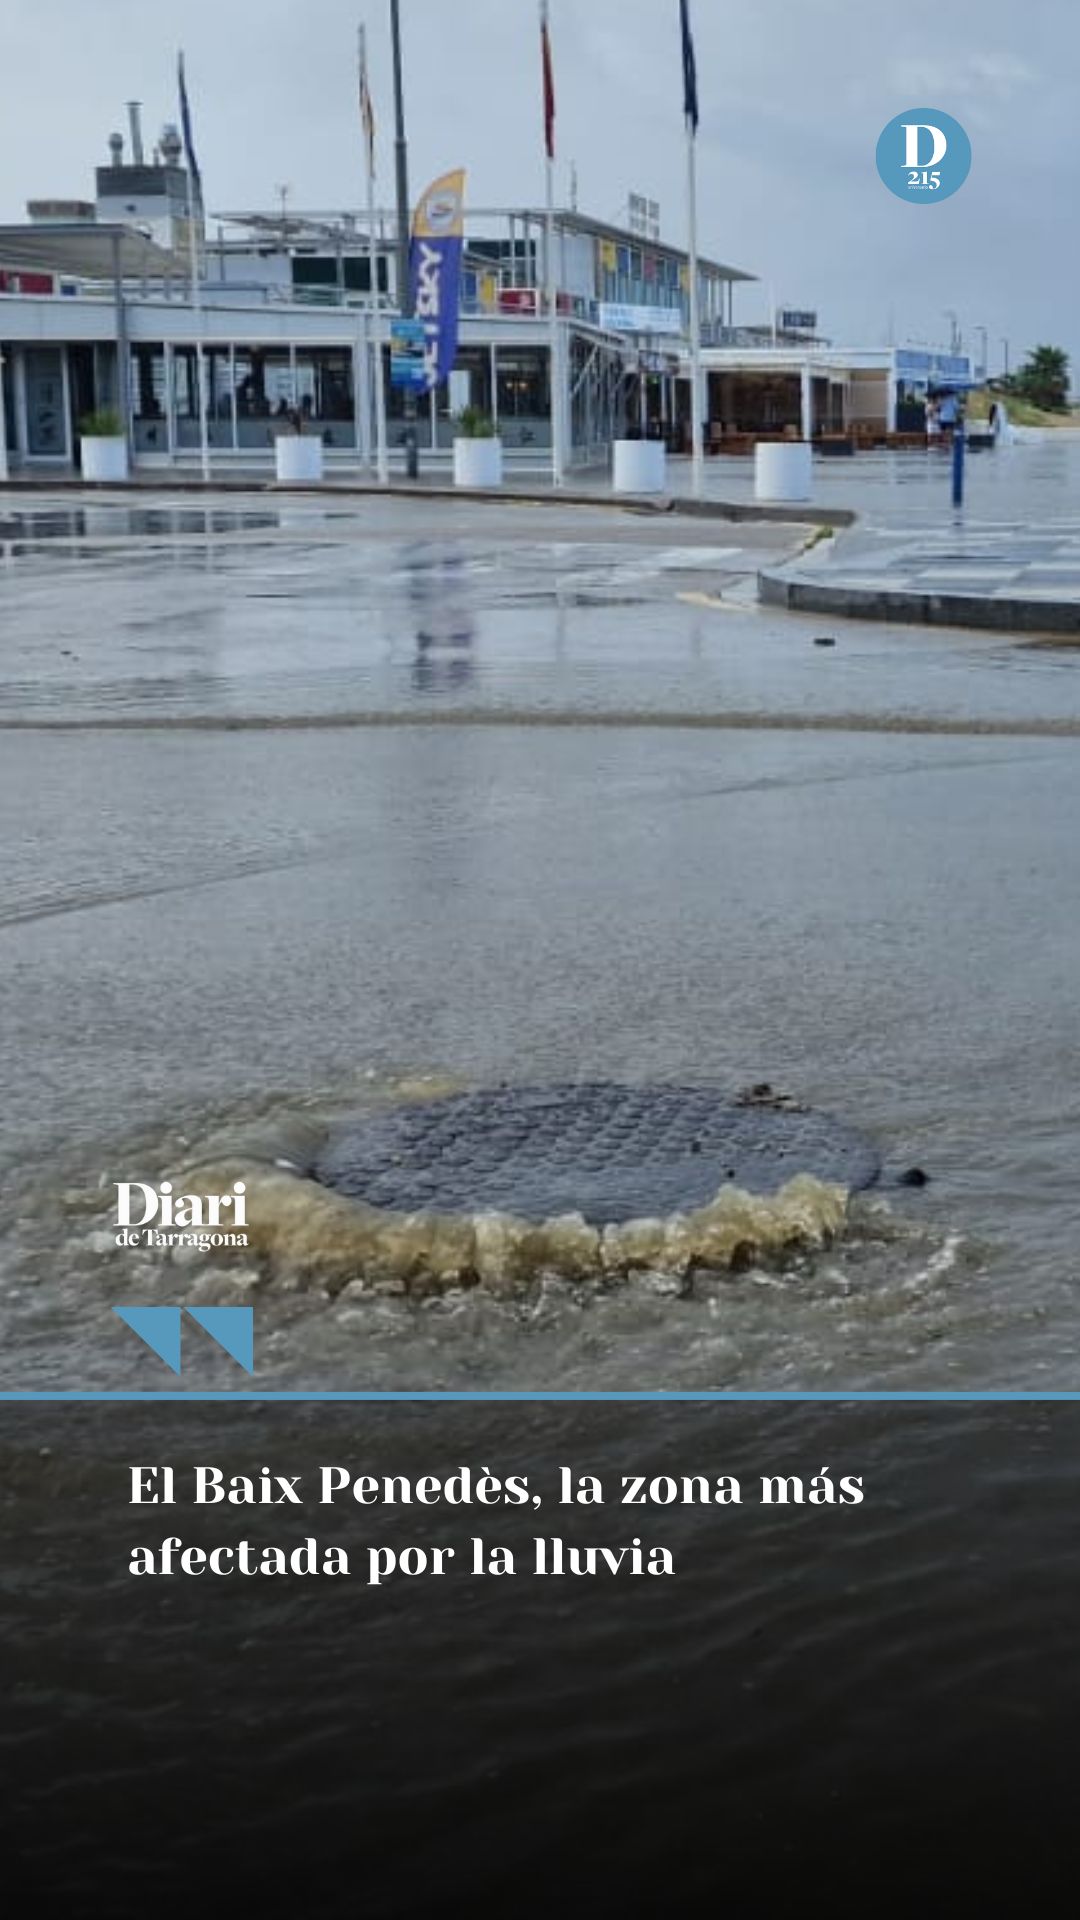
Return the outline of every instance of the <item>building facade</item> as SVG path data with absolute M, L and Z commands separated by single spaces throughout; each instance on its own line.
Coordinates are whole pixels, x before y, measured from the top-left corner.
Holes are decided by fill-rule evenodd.
M 178 468 L 201 457 L 198 358 L 204 359 L 210 458 L 222 470 L 272 462 L 274 437 L 293 410 L 321 437 L 329 465 L 371 461 L 379 435 L 377 357 L 382 356 L 387 441 L 392 457 L 405 438 L 406 406 L 390 378 L 390 323 L 398 306 L 396 229 L 393 215 L 322 212 L 280 210 L 221 213 L 205 228 L 195 216 L 176 128 L 165 126 L 147 159 L 137 107 L 131 109 L 130 152 L 119 133 L 109 137 L 109 162 L 95 171 L 95 201 L 30 202 L 30 222 L 0 229 L 0 335 L 4 437 L 0 465 L 31 470 L 76 464 L 82 418 L 101 407 L 120 412 L 136 465 Z M 550 461 L 553 405 L 563 413 L 563 442 L 571 468 L 605 459 L 614 437 L 655 434 L 677 449 L 687 446 L 690 419 L 689 262 L 685 252 L 661 240 L 656 220 L 623 228 L 565 207 L 554 215 L 554 261 L 549 261 L 546 213 L 537 207 L 467 210 L 457 362 L 451 381 L 419 403 L 420 452 L 449 458 L 454 413 L 467 403 L 492 416 L 512 468 Z M 792 310 L 773 329 L 739 326 L 734 313 L 735 288 L 754 276 L 706 257 L 698 262 L 707 444 L 715 451 L 760 435 L 919 432 L 928 390 L 973 379 L 970 357 L 911 347 L 841 349 L 816 336 L 816 314 Z M 550 274 L 556 286 L 559 349 L 553 377 L 547 297 Z
M 79 421 L 95 409 L 116 408 L 125 419 L 133 460 L 142 466 L 179 465 L 200 455 L 198 348 L 205 358 L 210 456 L 224 467 L 270 461 L 277 424 L 294 408 L 322 439 L 330 464 L 370 458 L 377 436 L 375 355 L 382 354 L 390 450 L 404 437 L 405 401 L 390 381 L 389 323 L 397 307 L 397 240 L 392 215 L 377 211 L 372 235 L 365 214 L 228 212 L 197 228 L 176 129 L 167 125 L 147 158 L 137 108 L 131 108 L 130 152 L 119 133 L 109 137 L 109 163 L 97 169 L 95 202 L 32 202 L 27 225 L 0 229 L 0 347 L 8 465 L 30 469 L 71 465 L 78 457 Z M 471 208 L 467 219 L 455 381 L 420 403 L 420 451 L 447 454 L 453 437 L 452 411 L 467 402 L 492 415 L 511 462 L 525 465 L 550 453 L 553 398 L 562 410 L 570 465 L 592 462 L 623 432 L 675 433 L 685 409 L 679 396 L 690 299 L 686 253 L 660 240 L 563 208 L 555 214 L 555 263 L 549 262 L 545 212 L 527 208 Z M 732 323 L 734 285 L 753 276 L 705 258 L 699 262 L 699 296 L 706 338 L 719 338 Z M 96 264 L 106 233 L 143 236 L 145 257 L 109 274 Z M 546 293 L 552 263 L 557 290 L 559 354 L 553 383 Z

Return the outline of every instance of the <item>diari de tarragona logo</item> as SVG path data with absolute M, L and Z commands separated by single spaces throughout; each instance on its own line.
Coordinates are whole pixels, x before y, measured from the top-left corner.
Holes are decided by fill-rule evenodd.
M 139 1181 L 117 1182 L 116 1245 L 130 1247 L 193 1247 L 206 1251 L 222 1247 L 247 1247 L 245 1182 L 237 1180 L 228 1194 L 175 1193 L 172 1182 L 164 1180 L 155 1185 Z
M 895 116 L 882 131 L 876 147 L 876 168 L 885 186 L 901 200 L 923 206 L 938 203 L 956 193 L 968 177 L 972 157 L 970 140 L 960 123 L 947 113 L 935 108 L 914 108 Z

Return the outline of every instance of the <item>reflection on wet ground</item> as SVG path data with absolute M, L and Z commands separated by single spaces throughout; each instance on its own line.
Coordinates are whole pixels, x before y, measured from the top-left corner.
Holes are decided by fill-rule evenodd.
M 1080 721 L 1080 685 L 1068 660 L 993 637 L 838 623 L 832 649 L 815 647 L 822 619 L 778 613 L 756 605 L 756 571 L 801 545 L 801 529 L 627 514 L 611 509 L 390 500 L 372 497 L 329 509 L 303 499 L 266 508 L 39 508 L 45 519 L 98 515 L 117 531 L 89 546 L 52 536 L 31 550 L 16 542 L 2 574 L 7 619 L 0 648 L 0 723 L 295 723 L 306 718 L 361 722 L 393 716 L 663 718 L 703 724 L 776 719 L 792 724 L 937 722 L 1068 727 Z M 147 522 L 153 528 L 133 539 L 124 529 Z M 212 523 L 211 532 L 190 531 L 190 520 Z
M 0 542 L 22 543 L 25 550 L 33 550 L 40 543 L 86 542 L 104 538 L 126 542 L 157 538 L 170 540 L 189 535 L 203 537 L 279 526 L 279 516 L 274 510 L 236 509 L 225 507 L 178 506 L 157 508 L 102 502 L 87 506 L 50 505 L 45 507 L 11 508 L 0 506 Z

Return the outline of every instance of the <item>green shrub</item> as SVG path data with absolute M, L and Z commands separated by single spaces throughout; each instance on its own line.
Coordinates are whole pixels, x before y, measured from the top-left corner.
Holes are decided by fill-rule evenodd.
M 123 424 L 119 413 L 115 409 L 105 408 L 88 413 L 80 419 L 79 430 L 82 437 L 91 438 L 110 438 L 123 437 Z
M 455 416 L 453 423 L 457 437 L 469 439 L 489 439 L 497 437 L 497 427 L 491 417 L 480 409 L 469 405 Z

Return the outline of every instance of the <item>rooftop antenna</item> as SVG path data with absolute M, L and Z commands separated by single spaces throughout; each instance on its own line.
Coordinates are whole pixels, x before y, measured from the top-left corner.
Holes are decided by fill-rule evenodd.
M 287 239 L 288 220 L 287 215 L 287 205 L 290 188 L 288 184 L 282 183 L 276 189 L 280 202 L 281 237 L 283 246 Z

